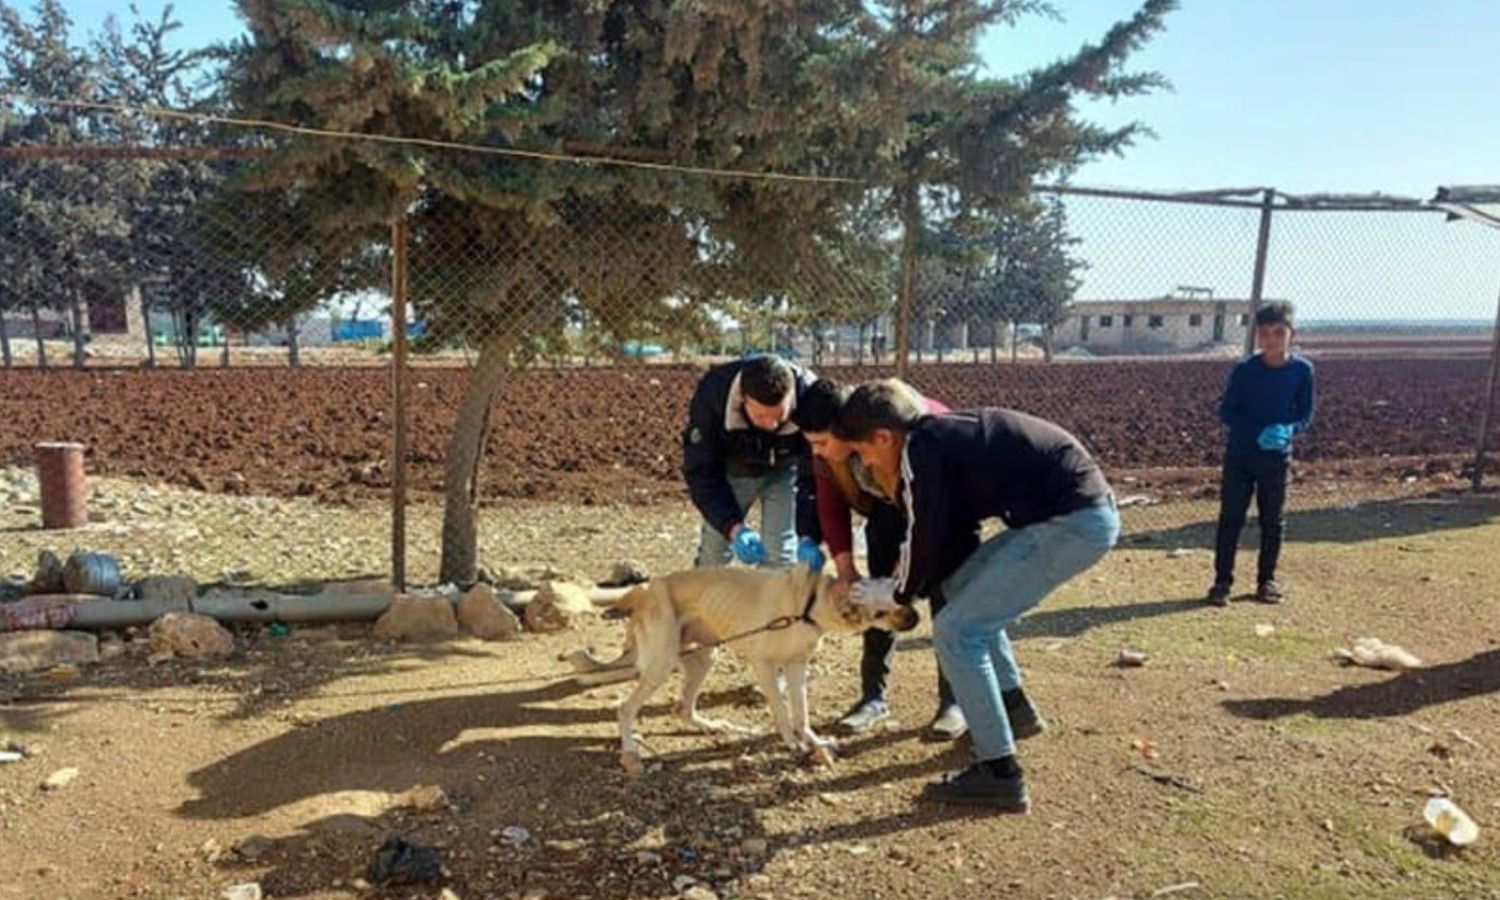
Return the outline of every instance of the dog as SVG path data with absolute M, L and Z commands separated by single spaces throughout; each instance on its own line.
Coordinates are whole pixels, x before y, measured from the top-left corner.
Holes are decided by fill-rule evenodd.
M 697 709 L 698 696 L 711 669 L 717 647 L 726 646 L 749 661 L 784 745 L 795 752 L 810 752 L 830 745 L 810 727 L 807 699 L 808 665 L 825 632 L 859 633 L 873 626 L 903 633 L 917 627 L 919 616 L 911 607 L 875 611 L 851 602 L 832 577 L 797 566 L 785 569 L 703 568 L 671 574 L 632 589 L 617 603 L 614 614 L 629 616 L 624 652 L 616 663 L 603 663 L 585 652 L 571 655 L 575 668 L 611 676 L 615 667 L 632 659 L 639 682 L 619 707 L 620 753 L 626 772 L 636 776 L 641 770 L 641 742 L 635 726 L 641 708 L 680 665 L 685 677 L 677 715 L 685 725 L 708 732 L 749 733 L 748 729 L 703 716 Z

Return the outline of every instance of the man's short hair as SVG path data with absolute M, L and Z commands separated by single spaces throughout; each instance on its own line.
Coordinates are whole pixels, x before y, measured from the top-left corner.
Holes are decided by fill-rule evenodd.
M 1290 328 L 1294 328 L 1294 308 L 1292 303 L 1288 301 L 1273 301 L 1260 306 L 1255 313 L 1255 326 L 1270 326 L 1283 324 Z
M 817 433 L 830 432 L 838 418 L 849 392 L 831 379 L 821 378 L 816 381 L 799 397 L 791 418 L 793 422 L 801 431 Z
M 921 418 L 927 414 L 927 407 L 921 395 L 914 389 L 900 380 L 892 378 L 866 383 L 855 389 L 845 402 L 833 429 L 834 436 L 847 441 L 867 441 L 877 428 L 905 433 Z
M 760 355 L 752 358 L 745 363 L 740 372 L 740 385 L 744 395 L 764 405 L 775 406 L 783 402 L 794 387 L 794 374 L 790 366 L 780 358 L 772 355 Z

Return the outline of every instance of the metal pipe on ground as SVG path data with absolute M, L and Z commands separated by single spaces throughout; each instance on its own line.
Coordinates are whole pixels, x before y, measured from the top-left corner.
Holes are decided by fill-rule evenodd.
M 36 595 L 25 599 L 39 603 L 54 602 L 71 607 L 66 629 L 109 630 L 149 624 L 169 612 L 191 612 L 208 616 L 224 623 L 260 623 L 281 622 L 297 624 L 375 620 L 388 609 L 393 599 L 390 594 L 328 594 L 300 595 L 258 591 L 241 595 L 223 593 L 195 598 L 187 608 L 177 601 L 115 601 L 89 595 L 66 594 Z M 537 590 L 519 591 L 496 591 L 497 600 L 518 613 L 536 597 Z M 612 606 L 630 588 L 595 588 L 590 590 L 590 600 L 596 607 Z M 460 596 L 446 598 L 456 605 Z

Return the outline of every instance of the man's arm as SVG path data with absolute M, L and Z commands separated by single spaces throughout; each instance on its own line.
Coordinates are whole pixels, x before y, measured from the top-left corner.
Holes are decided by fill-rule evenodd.
M 815 486 L 817 511 L 823 539 L 838 569 L 840 577 L 849 580 L 853 573 L 852 550 L 853 546 L 852 515 L 850 504 L 829 469 L 829 464 L 820 459 L 814 461 Z
M 1314 418 L 1316 400 L 1315 377 L 1315 371 L 1311 363 L 1303 361 L 1306 367 L 1305 376 L 1299 385 L 1295 405 L 1297 419 L 1291 423 L 1294 434 L 1300 434 L 1310 426 Z
M 692 501 L 708 524 L 727 537 L 732 537 L 732 531 L 744 518 L 726 475 L 722 429 L 723 409 L 717 409 L 713 398 L 701 383 L 691 403 L 688 425 L 683 436 L 683 473 Z
M 899 603 L 908 604 L 920 596 L 928 595 L 942 575 L 939 571 L 941 549 L 945 546 L 950 525 L 949 493 L 956 487 L 946 484 L 940 458 L 931 438 L 921 435 L 909 435 L 903 452 L 900 497 L 907 519 L 907 534 L 900 550 L 895 576 L 895 597 Z
M 1258 423 L 1252 421 L 1244 408 L 1243 398 L 1244 392 L 1244 374 L 1246 370 L 1243 365 L 1237 365 L 1230 374 L 1220 405 L 1219 414 L 1221 421 L 1232 429 L 1240 431 L 1253 431 L 1258 427 Z

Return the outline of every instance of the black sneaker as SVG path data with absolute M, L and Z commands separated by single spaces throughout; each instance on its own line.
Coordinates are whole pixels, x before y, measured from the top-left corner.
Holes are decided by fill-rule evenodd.
M 889 718 L 891 714 L 889 707 L 883 699 L 873 698 L 860 702 L 838 721 L 838 727 L 848 733 L 859 733 L 868 731 L 876 725 Z
M 1231 585 L 1227 582 L 1215 582 L 1208 592 L 1205 599 L 1208 604 L 1220 607 L 1224 607 L 1229 605 L 1231 590 Z
M 976 762 L 963 771 L 947 775 L 940 781 L 926 784 L 921 797 L 930 801 L 954 805 L 981 806 L 1008 813 L 1029 813 L 1030 801 L 1023 774 L 1004 777 L 992 774 L 983 763 Z
M 1049 727 L 1045 719 L 1041 716 L 1022 689 L 1018 688 L 1012 691 L 1003 692 L 1002 697 L 1014 738 L 1018 740 L 1022 740 L 1043 734 Z
M 1258 602 L 1270 604 L 1281 604 L 1285 598 L 1283 591 L 1275 580 L 1264 580 L 1259 583 L 1255 597 Z

